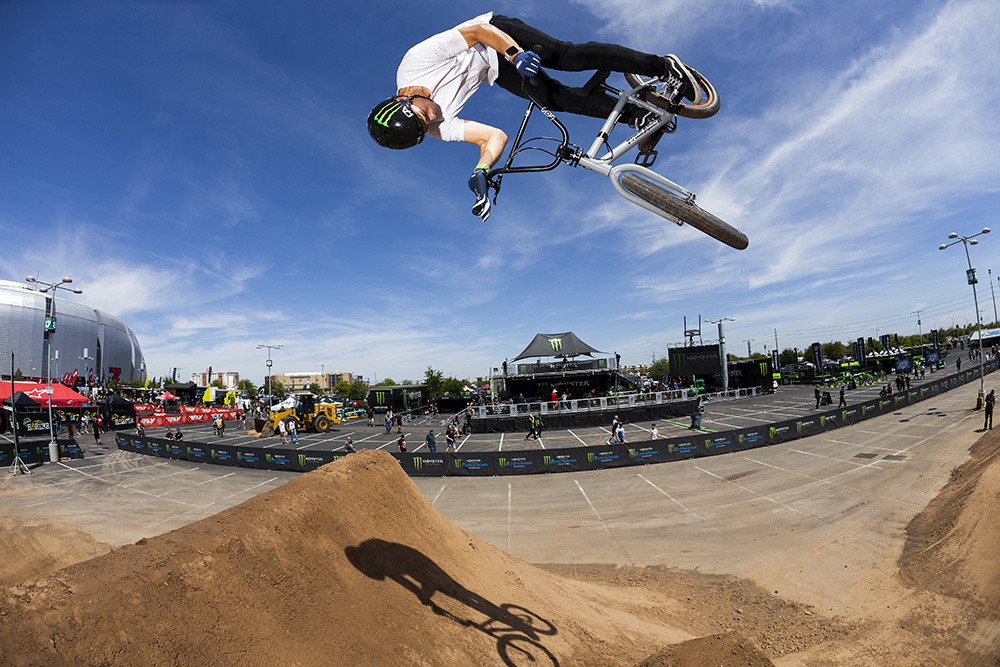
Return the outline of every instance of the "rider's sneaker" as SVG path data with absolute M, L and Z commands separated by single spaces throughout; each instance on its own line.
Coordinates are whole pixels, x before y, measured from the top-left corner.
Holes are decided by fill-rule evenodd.
M 702 94 L 701 87 L 697 85 L 694 78 L 686 67 L 676 55 L 668 54 L 663 57 L 666 67 L 666 73 L 665 78 L 672 79 L 680 83 L 680 91 L 682 97 L 689 100 L 695 105 L 701 104 L 702 98 Z

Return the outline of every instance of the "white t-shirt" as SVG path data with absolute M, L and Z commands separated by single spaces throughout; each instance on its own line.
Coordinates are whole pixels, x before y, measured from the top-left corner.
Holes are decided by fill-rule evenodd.
M 447 141 L 464 141 L 464 121 L 457 116 L 471 97 L 483 82 L 493 85 L 498 75 L 498 53 L 480 42 L 469 48 L 459 29 L 468 26 L 489 23 L 494 13 L 489 12 L 425 40 L 412 47 L 404 56 L 397 71 L 397 89 L 420 86 L 428 88 L 431 92 L 430 96 L 442 109 L 442 121 L 430 125 L 428 135 Z

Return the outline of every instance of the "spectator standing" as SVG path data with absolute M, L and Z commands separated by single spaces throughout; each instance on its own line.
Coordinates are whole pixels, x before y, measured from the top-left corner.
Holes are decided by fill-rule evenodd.
M 165 439 L 169 440 L 173 440 L 174 436 L 172 431 L 169 427 L 164 435 Z
M 529 413 L 528 420 L 528 431 L 524 439 L 527 440 L 533 437 L 537 440 L 537 436 L 535 433 L 535 417 L 533 413 Z
M 430 428 L 429 433 L 425 436 L 425 440 L 428 450 L 431 452 L 436 452 L 436 438 L 434 434 L 434 429 Z
M 179 426 L 174 437 L 175 442 L 176 441 L 182 441 L 184 436 L 183 435 Z
M 655 423 L 651 425 L 651 427 L 650 432 L 649 430 L 651 440 L 657 440 L 659 435 L 658 432 L 656 424 Z
M 297 423 L 295 419 L 290 419 L 288 422 L 288 431 L 290 442 L 294 444 L 298 444 L 297 427 Z
M 446 432 L 446 440 L 447 444 L 446 451 L 452 452 L 456 451 L 455 440 L 456 442 L 456 435 L 453 426 L 449 425 L 449 426 Z
M 397 442 L 397 447 L 399 452 L 404 453 L 408 450 L 407 449 L 405 438 L 405 434 L 401 434 Z
M 286 429 L 286 424 L 285 420 L 280 420 L 278 424 L 279 431 L 282 444 L 286 444 L 286 436 L 287 438 Z
M 384 423 L 385 429 L 386 434 L 390 434 L 393 422 L 393 415 L 390 407 L 385 414 L 385 419 Z
M 345 443 L 343 449 L 348 453 L 355 453 L 356 451 L 355 447 L 354 447 L 352 439 L 350 435 L 348 435 Z
M 992 388 L 990 392 L 986 397 L 984 403 L 984 414 L 985 418 L 984 423 L 984 430 L 992 429 L 993 413 L 995 402 L 995 397 L 994 390 Z
M 839 402 L 838 407 L 846 407 L 847 405 L 845 394 L 845 387 L 841 386 L 839 394 Z
M 815 408 L 818 409 L 820 405 L 821 397 L 821 392 L 819 386 L 816 386 L 814 391 L 815 403 Z

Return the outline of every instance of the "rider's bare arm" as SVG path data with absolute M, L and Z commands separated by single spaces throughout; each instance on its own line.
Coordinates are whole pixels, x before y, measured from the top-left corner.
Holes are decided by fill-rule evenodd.
M 510 47 L 517 47 L 520 51 L 520 48 L 514 40 L 508 35 L 491 24 L 485 23 L 459 28 L 459 31 L 466 40 L 467 44 L 471 47 L 477 43 L 481 43 L 496 50 L 501 57 L 506 57 L 505 54 Z
M 492 168 L 502 155 L 507 141 L 507 135 L 502 130 L 479 122 L 466 120 L 464 127 L 464 141 L 480 146 L 479 163 L 487 165 Z

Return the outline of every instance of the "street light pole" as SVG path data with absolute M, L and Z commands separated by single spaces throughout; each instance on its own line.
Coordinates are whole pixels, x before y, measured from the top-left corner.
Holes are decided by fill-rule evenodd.
M 708 324 L 718 324 L 719 334 L 719 344 L 721 361 L 722 381 L 722 385 L 723 391 L 728 391 L 728 367 L 723 326 L 724 321 L 735 321 L 735 319 L 730 317 L 724 317 L 717 320 L 709 321 Z
M 974 302 L 976 310 L 978 333 L 979 331 L 980 388 L 981 392 L 985 395 L 984 372 L 984 355 L 982 353 L 983 344 L 981 319 L 979 310 L 976 286 L 978 282 L 975 271 L 971 263 L 971 257 L 968 249 L 969 245 L 974 245 L 978 244 L 974 237 L 990 233 L 990 228 L 986 227 L 980 232 L 970 236 L 960 236 L 954 232 L 949 235 L 948 239 L 957 239 L 949 243 L 940 245 L 938 250 L 944 250 L 960 242 L 964 245 L 968 266 L 967 276 L 968 284 L 972 285 L 974 296 Z
M 917 314 L 918 333 L 920 339 L 921 355 L 922 353 L 923 345 L 922 336 L 921 321 L 920 314 L 926 310 L 922 308 L 914 311 L 910 311 L 910 314 Z
M 994 289 L 992 280 L 992 276 L 991 269 L 988 269 L 989 280 L 991 289 L 991 294 L 993 302 L 994 312 L 994 323 L 1000 322 L 1000 318 L 998 318 L 998 314 L 997 309 Z
M 284 346 L 280 344 L 276 345 L 259 344 L 255 347 L 258 349 L 267 348 L 268 352 L 268 356 L 266 364 L 267 368 L 267 380 L 269 400 L 269 410 L 273 403 L 273 397 L 271 389 L 271 369 L 272 365 L 271 354 L 271 349 L 279 349 Z
M 73 283 L 70 277 L 65 277 L 58 283 L 48 283 L 28 275 L 26 282 L 44 286 L 39 292 L 45 293 L 51 290 L 51 299 L 46 320 L 44 326 L 44 337 L 48 344 L 46 351 L 47 388 L 50 438 L 49 449 L 49 461 L 56 464 L 59 460 L 58 444 L 55 437 L 52 404 L 52 372 L 51 363 L 53 336 L 56 330 L 56 293 L 59 288 L 77 294 L 83 294 L 82 290 L 64 287 L 65 284 Z

